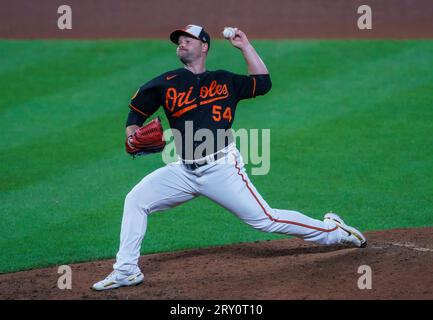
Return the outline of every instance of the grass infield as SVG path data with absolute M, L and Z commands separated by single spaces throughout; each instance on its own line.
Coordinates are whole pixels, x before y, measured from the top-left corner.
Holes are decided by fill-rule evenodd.
M 271 165 L 269 175 L 251 177 L 256 187 L 272 207 L 296 210 L 319 219 L 328 211 L 340 213 L 349 223 L 363 230 L 372 230 L 433 225 L 433 72 L 433 41 L 252 41 L 271 71 L 274 89 L 266 96 L 240 102 L 233 128 L 271 128 Z M 124 196 L 142 177 L 163 165 L 160 154 L 132 160 L 124 152 L 124 126 L 130 97 L 140 85 L 161 73 L 179 67 L 174 46 L 167 41 L 150 40 L 120 41 L 16 41 L 0 40 L 0 120 L 2 132 L 0 143 L 1 171 L 0 273 L 68 263 L 114 257 L 117 251 Z M 167 251 L 284 237 L 256 231 L 205 198 L 198 198 L 179 207 L 151 215 L 142 253 Z M 240 73 L 247 73 L 240 53 L 227 42 L 214 41 L 207 64 L 209 70 L 224 69 Z M 161 108 L 164 128 L 169 127 Z

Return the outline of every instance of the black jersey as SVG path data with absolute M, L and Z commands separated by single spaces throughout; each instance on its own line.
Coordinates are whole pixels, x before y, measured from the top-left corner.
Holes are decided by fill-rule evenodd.
M 268 92 L 271 87 L 271 81 L 269 75 L 254 75 L 248 76 L 235 74 L 230 72 L 221 70 L 215 71 L 209 71 L 199 74 L 195 74 L 185 68 L 181 68 L 163 74 L 153 79 L 141 87 L 132 98 L 130 104 L 130 113 L 126 126 L 136 124 L 141 126 L 145 120 L 158 110 L 162 106 L 172 129 L 178 154 L 184 159 L 197 159 L 219 150 L 228 145 L 233 140 L 229 130 L 233 122 L 238 102 L 243 99 L 253 98 Z M 199 152 L 195 152 L 197 148 L 201 148 Z

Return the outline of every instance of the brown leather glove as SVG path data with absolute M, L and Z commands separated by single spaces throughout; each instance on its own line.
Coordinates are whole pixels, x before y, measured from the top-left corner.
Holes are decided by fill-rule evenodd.
M 163 130 L 159 116 L 153 120 L 138 129 L 132 134 L 126 138 L 125 145 L 126 151 L 135 158 L 137 156 L 141 156 L 153 153 L 161 152 L 164 148 L 166 143 L 163 136 Z

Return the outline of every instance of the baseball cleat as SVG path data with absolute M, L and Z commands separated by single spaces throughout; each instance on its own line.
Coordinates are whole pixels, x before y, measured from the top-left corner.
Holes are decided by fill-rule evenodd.
M 124 275 L 119 272 L 115 270 L 103 280 L 96 283 L 90 288 L 94 290 L 99 291 L 114 289 L 125 286 L 132 286 L 140 284 L 144 281 L 144 276 L 141 272 L 135 273 L 131 275 Z
M 346 225 L 342 219 L 338 215 L 334 213 L 327 213 L 324 217 L 325 220 L 331 221 L 334 223 L 343 231 L 342 234 L 341 244 L 349 245 L 354 246 L 359 248 L 363 248 L 367 246 L 367 241 L 364 235 L 358 230 L 353 227 Z

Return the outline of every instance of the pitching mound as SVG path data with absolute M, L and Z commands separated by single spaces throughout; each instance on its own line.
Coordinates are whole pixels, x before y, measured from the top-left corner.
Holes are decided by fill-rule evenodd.
M 56 286 L 59 276 L 57 267 L 0 275 L 0 299 L 7 299 L 258 299 L 262 300 L 273 299 L 433 299 L 433 228 L 421 228 L 417 229 L 400 229 L 365 233 L 369 240 L 369 246 L 363 249 L 317 246 L 295 239 L 249 243 L 169 253 L 146 255 L 139 260 L 146 280 L 139 286 L 103 292 L 95 292 L 90 289 L 92 283 L 103 278 L 110 272 L 114 260 L 101 261 L 72 265 L 72 290 L 61 290 Z M 366 274 L 358 273 L 363 265 L 370 266 L 372 274 L 371 289 L 359 289 L 358 282 L 366 283 L 358 279 Z

